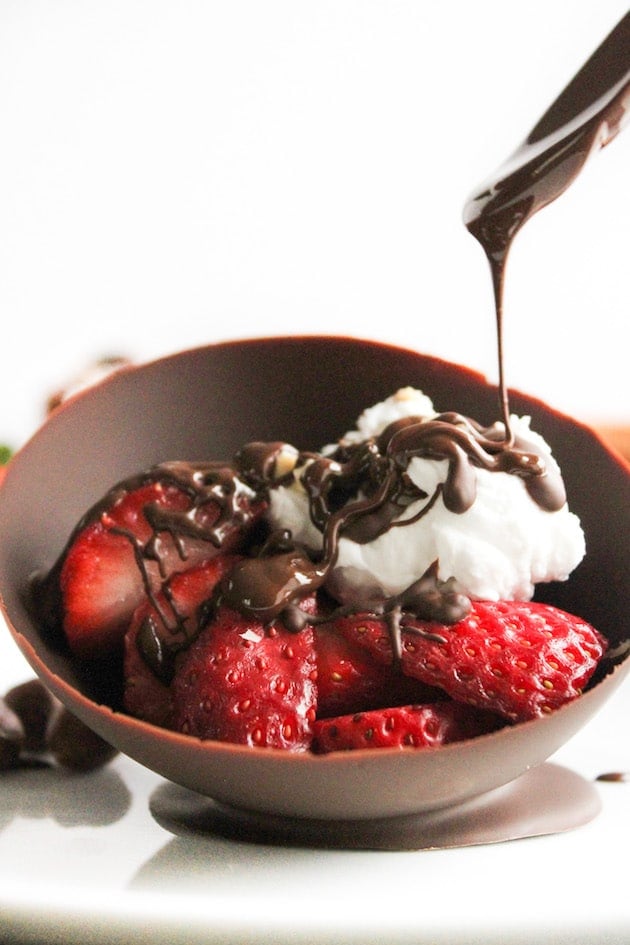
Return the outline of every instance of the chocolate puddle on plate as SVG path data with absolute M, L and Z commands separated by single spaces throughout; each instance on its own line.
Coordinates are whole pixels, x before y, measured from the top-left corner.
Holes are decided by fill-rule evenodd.
M 446 849 L 488 844 L 564 832 L 583 826 L 595 818 L 601 810 L 601 801 L 595 786 L 571 770 L 552 763 L 544 763 L 503 787 L 460 805 L 422 814 L 362 820 L 327 820 L 294 818 L 244 811 L 218 804 L 211 799 L 169 782 L 159 786 L 150 797 L 150 812 L 159 825 L 175 835 L 203 835 L 247 843 L 342 850 L 402 851 Z

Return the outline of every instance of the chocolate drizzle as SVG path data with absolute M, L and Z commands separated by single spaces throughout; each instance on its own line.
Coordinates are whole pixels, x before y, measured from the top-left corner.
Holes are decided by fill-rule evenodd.
M 183 623 L 170 597 L 168 580 L 164 580 L 166 558 L 173 548 L 183 563 L 187 561 L 193 543 L 209 544 L 217 550 L 230 546 L 253 525 L 259 516 L 264 501 L 254 502 L 255 493 L 245 488 L 232 465 L 219 462 L 194 463 L 175 461 L 162 463 L 118 483 L 84 514 L 75 527 L 54 566 L 45 574 L 36 573 L 31 578 L 30 603 L 40 621 L 52 631 L 57 630 L 62 611 L 60 577 L 67 554 L 80 532 L 89 526 L 100 521 L 105 527 L 127 539 L 131 545 L 146 593 L 169 635 L 185 636 Z M 128 494 L 157 483 L 161 489 L 174 489 L 179 497 L 178 503 L 165 506 L 150 500 L 143 505 L 142 513 L 150 528 L 149 538 L 142 542 L 132 531 L 117 524 L 110 513 Z M 155 565 L 162 580 L 160 587 L 169 605 L 167 614 L 155 591 L 155 583 L 151 577 L 151 565 Z
M 107 515 L 114 505 L 128 494 L 156 482 L 165 488 L 172 487 L 188 498 L 185 508 L 180 510 L 150 502 L 143 507 L 143 513 L 152 529 L 152 535 L 148 542 L 138 547 L 142 557 L 159 562 L 162 548 L 159 540 L 166 534 L 170 535 L 182 559 L 186 558 L 185 539 L 191 539 L 210 543 L 217 548 L 222 547 L 228 535 L 234 531 L 235 525 L 244 526 L 254 517 L 251 505 L 242 501 L 243 492 L 233 466 L 222 462 L 207 462 L 193 463 L 182 461 L 173 461 L 156 465 L 144 472 L 126 479 L 109 490 L 100 501 L 90 508 L 75 528 L 68 544 L 70 545 L 78 531 Z M 130 535 L 119 528 L 120 533 Z
M 224 583 L 221 600 L 265 622 L 290 613 L 292 625 L 297 626 L 295 607 L 301 599 L 324 587 L 337 559 L 340 539 L 344 537 L 359 543 L 371 542 L 392 528 L 405 527 L 417 522 L 441 499 L 450 511 L 461 515 L 474 503 L 476 494 L 476 468 L 522 476 L 532 499 L 549 512 L 562 508 L 566 500 L 562 479 L 556 469 L 548 467 L 533 445 L 516 443 L 508 446 L 500 424 L 487 429 L 455 412 L 433 418 L 409 417 L 391 424 L 378 436 L 359 443 L 341 442 L 329 456 L 310 452 L 298 455 L 291 477 L 297 480 L 307 497 L 311 520 L 322 534 L 322 550 L 318 555 L 294 545 L 288 532 L 272 536 L 256 556 L 239 562 Z M 410 611 L 423 618 L 454 623 L 469 610 L 469 600 L 452 584 L 438 582 L 435 567 L 398 597 L 385 602 L 366 600 L 353 606 L 355 611 L 365 609 L 387 615 L 391 623 L 397 611 Z M 253 480 L 249 461 L 240 467 L 239 475 L 267 493 L 277 485 L 275 475 L 265 482 L 264 469 L 271 468 L 268 459 L 278 453 L 280 444 L 270 443 L 267 452 L 259 442 L 253 451 L 249 445 L 238 453 L 235 462 L 257 455 Z M 430 497 L 416 486 L 408 472 L 408 465 L 417 457 L 447 461 L 447 476 Z
M 407 418 L 406 422 L 393 424 L 381 434 L 380 442 L 385 443 L 387 455 L 393 456 L 397 465 L 408 462 L 413 456 L 449 460 L 449 470 L 443 491 L 443 500 L 448 510 L 463 514 L 473 503 L 476 496 L 474 466 L 490 471 L 497 471 L 522 476 L 534 501 L 546 510 L 555 511 L 564 505 L 566 498 L 561 476 L 548 467 L 536 449 L 519 438 L 507 437 L 504 429 L 498 424 L 485 429 L 475 421 L 454 412 L 448 412 L 431 419 Z

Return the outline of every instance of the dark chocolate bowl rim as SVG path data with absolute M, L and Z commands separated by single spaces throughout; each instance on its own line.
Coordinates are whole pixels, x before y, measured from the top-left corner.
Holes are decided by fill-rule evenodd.
M 70 660 L 43 640 L 25 605 L 24 588 L 32 571 L 50 565 L 76 521 L 113 483 L 153 463 L 169 459 L 224 458 L 249 439 L 285 439 L 302 448 L 324 445 L 352 426 L 361 410 L 409 383 L 431 395 L 438 410 L 456 409 L 488 424 L 497 418 L 497 391 L 478 371 L 389 344 L 339 336 L 306 335 L 298 337 L 265 337 L 219 343 L 183 351 L 121 371 L 64 403 L 13 457 L 0 490 L 0 604 L 11 635 L 38 676 L 80 718 L 125 753 L 170 780 L 231 806 L 268 814 L 329 820 L 376 818 L 419 813 L 459 804 L 507 783 L 551 756 L 597 712 L 627 674 L 630 627 L 624 611 L 630 578 L 630 466 L 585 425 L 522 393 L 509 392 L 512 411 L 532 416 L 532 426 L 549 441 L 565 475 L 570 506 L 583 520 L 589 553 L 567 583 L 546 586 L 536 595 L 584 617 L 609 636 L 613 657 L 604 663 L 595 685 L 579 699 L 544 718 L 435 750 L 405 751 L 378 749 L 319 756 L 207 742 L 159 729 L 120 713 L 105 703 L 99 687 L 85 683 Z M 82 463 L 69 463 L 79 441 Z M 185 448 L 204 455 L 173 455 Z

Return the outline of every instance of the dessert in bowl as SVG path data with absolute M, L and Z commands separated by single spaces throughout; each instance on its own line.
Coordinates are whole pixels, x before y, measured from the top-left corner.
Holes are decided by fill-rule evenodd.
M 237 744 L 174 730 L 128 714 L 117 660 L 84 660 L 47 628 L 32 600 L 32 575 L 49 571 L 57 561 L 79 519 L 115 485 L 163 462 L 228 460 L 251 441 L 290 443 L 303 452 L 334 442 L 344 430 L 350 430 L 365 407 L 384 400 L 401 388 L 419 388 L 437 405 L 492 425 L 496 414 L 496 389 L 470 370 L 393 346 L 342 338 L 308 337 L 260 339 L 212 345 L 125 370 L 64 403 L 13 459 L 0 493 L 0 593 L 8 627 L 31 665 L 54 694 L 83 721 L 120 750 L 170 780 L 233 807 L 273 815 L 330 820 L 378 818 L 426 812 L 452 807 L 506 784 L 547 759 L 594 714 L 626 674 L 630 628 L 626 616 L 629 574 L 630 474 L 626 463 L 610 452 L 588 428 L 527 396 L 511 393 L 513 411 L 532 418 L 532 426 L 550 445 L 562 471 L 571 510 L 580 518 L 587 553 L 568 578 L 537 585 L 536 598 L 584 619 L 606 638 L 607 646 L 583 694 L 546 714 L 435 748 L 379 748 L 321 753 Z

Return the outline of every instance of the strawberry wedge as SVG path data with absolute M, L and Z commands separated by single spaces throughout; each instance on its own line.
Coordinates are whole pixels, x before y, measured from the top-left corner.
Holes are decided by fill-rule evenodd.
M 314 726 L 313 751 L 322 754 L 337 751 L 357 750 L 371 748 L 393 748 L 404 749 L 434 748 L 481 735 L 501 727 L 497 717 L 452 701 L 442 701 L 434 703 L 383 708 L 317 721 Z
M 173 699 L 175 727 L 181 732 L 204 739 L 213 739 L 263 748 L 270 747 L 301 751 L 310 747 L 316 711 L 316 665 L 312 628 L 308 627 L 298 633 L 288 632 L 280 622 L 266 626 L 227 607 L 223 606 L 182 657 L 178 665 L 171 689 Z
M 216 527 L 221 515 L 221 506 L 212 499 L 199 505 L 189 490 L 158 477 L 135 488 L 120 488 L 112 492 L 110 501 L 93 511 L 73 536 L 61 563 L 59 587 L 65 637 L 74 654 L 83 658 L 101 658 L 120 645 L 135 609 L 147 598 L 159 593 L 164 583 L 174 573 L 185 570 L 234 549 L 259 512 L 244 499 L 238 514 L 224 524 L 218 540 Z
M 600 634 L 585 621 L 549 605 L 533 602 L 506 601 L 492 602 L 473 602 L 469 616 L 452 625 L 410 619 L 401 625 L 401 668 L 403 673 L 441 689 L 453 699 L 498 714 L 513 723 L 545 715 L 579 696 L 591 677 L 605 649 L 605 642 Z M 350 640 L 361 645 L 388 666 L 394 659 L 390 633 L 384 620 L 369 616 L 339 619 L 336 627 Z

